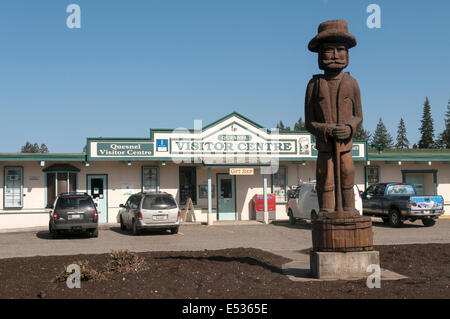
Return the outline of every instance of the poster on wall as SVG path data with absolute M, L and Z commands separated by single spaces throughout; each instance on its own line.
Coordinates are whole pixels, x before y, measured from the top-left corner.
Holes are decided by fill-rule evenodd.
M 122 183 L 122 195 L 128 195 L 128 196 L 133 194 L 134 186 L 134 184 L 130 183 Z

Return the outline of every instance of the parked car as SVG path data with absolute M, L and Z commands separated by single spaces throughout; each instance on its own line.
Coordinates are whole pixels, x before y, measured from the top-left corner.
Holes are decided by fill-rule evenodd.
M 289 200 L 287 206 L 287 213 L 291 224 L 295 224 L 297 219 L 308 219 L 315 220 L 318 216 L 319 210 L 319 206 L 316 188 L 316 181 L 311 181 L 313 182 L 308 182 L 296 187 L 289 191 Z M 360 192 L 357 185 L 355 183 L 354 187 L 355 199 L 355 207 L 359 212 L 362 216 L 362 202 Z
M 364 192 L 362 196 L 364 211 L 364 215 L 381 217 L 384 222 L 389 224 L 394 227 L 400 227 L 405 220 L 414 221 L 420 219 L 425 226 L 433 226 L 440 215 L 444 213 L 442 196 L 436 195 L 417 195 L 414 185 L 405 183 L 381 183 L 372 185 Z
M 63 193 L 56 197 L 55 204 L 49 207 L 52 209 L 50 213 L 49 230 L 53 238 L 55 238 L 63 232 L 87 232 L 93 237 L 98 237 L 98 212 L 92 198 L 87 193 Z
M 138 193 L 130 196 L 126 203 L 120 205 L 120 210 L 116 220 L 120 223 L 121 230 L 131 229 L 134 235 L 138 235 L 142 229 L 170 229 L 172 234 L 178 233 L 181 217 L 181 215 L 178 204 L 171 194 L 164 192 L 148 192 L 146 193 Z

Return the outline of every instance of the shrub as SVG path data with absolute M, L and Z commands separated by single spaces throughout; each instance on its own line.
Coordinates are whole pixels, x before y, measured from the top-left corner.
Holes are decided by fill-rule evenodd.
M 99 272 L 89 264 L 89 261 L 85 260 L 80 260 L 82 261 L 78 261 L 71 263 L 80 266 L 80 280 L 82 281 L 86 281 L 93 280 L 93 281 L 106 279 L 104 274 L 101 272 Z M 65 282 L 69 276 L 74 272 L 70 273 L 67 270 L 68 266 L 65 266 L 63 271 L 59 273 L 54 281 L 55 282 Z
M 112 251 L 109 256 L 109 260 L 104 266 L 104 271 L 110 274 L 115 273 L 119 273 L 123 274 L 133 272 L 138 272 L 147 269 L 145 258 L 141 257 L 134 253 L 130 252 L 127 250 L 120 250 L 116 251 Z

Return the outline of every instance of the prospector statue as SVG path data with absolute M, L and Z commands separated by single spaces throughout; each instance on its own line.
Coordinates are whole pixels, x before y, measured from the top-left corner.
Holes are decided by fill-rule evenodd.
M 323 70 L 324 74 L 314 75 L 307 87 L 305 101 L 305 122 L 307 130 L 315 136 L 318 153 L 316 174 L 318 199 L 320 209 L 319 218 L 344 218 L 359 216 L 358 212 L 355 208 L 354 188 L 354 167 L 352 157 L 352 139 L 362 122 L 362 113 L 360 91 L 356 80 L 347 72 L 342 72 L 349 62 L 348 50 L 356 45 L 356 38 L 348 32 L 348 24 L 342 20 L 332 20 L 321 23 L 318 29 L 318 34 L 309 42 L 308 49 L 313 52 L 318 52 L 319 68 Z

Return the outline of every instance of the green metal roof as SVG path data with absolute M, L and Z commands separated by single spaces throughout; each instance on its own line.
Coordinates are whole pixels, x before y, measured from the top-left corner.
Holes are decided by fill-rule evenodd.
M 84 162 L 86 159 L 86 155 L 82 153 L 73 153 L 75 154 L 69 153 L 62 154 L 52 153 L 0 153 L 0 161 L 48 161 L 73 161 Z
M 383 150 L 380 154 L 375 148 L 369 148 L 368 153 L 368 160 L 379 161 L 418 161 L 416 162 L 425 161 L 450 161 L 450 149 L 400 149 L 402 150 L 393 149 Z

